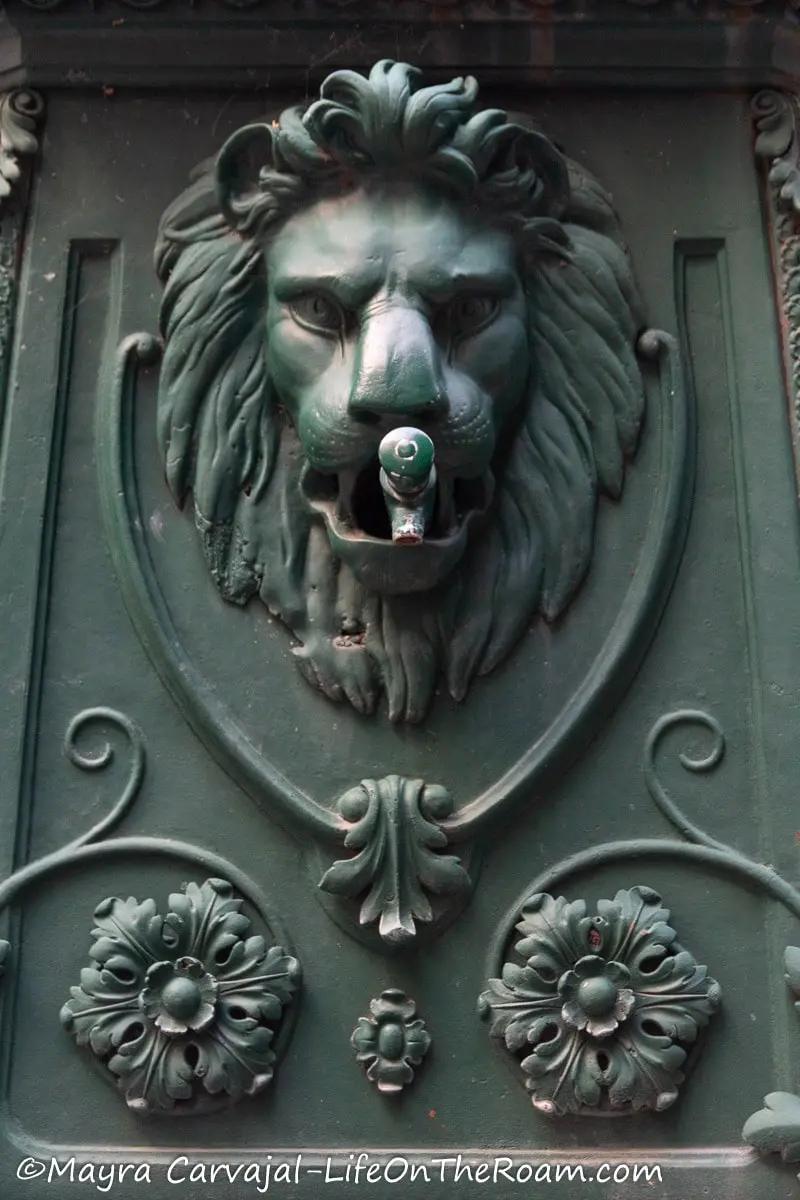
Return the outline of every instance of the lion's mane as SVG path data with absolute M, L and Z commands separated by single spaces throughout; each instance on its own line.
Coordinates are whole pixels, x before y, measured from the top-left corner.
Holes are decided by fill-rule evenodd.
M 505 657 L 537 613 L 550 622 L 562 612 L 582 582 L 591 560 L 597 495 L 620 496 L 625 464 L 636 448 L 645 399 L 634 347 L 642 324 L 640 305 L 610 199 L 594 178 L 567 160 L 540 131 L 511 121 L 499 110 L 474 111 L 477 87 L 471 79 L 421 89 L 415 69 L 383 61 L 367 77 L 339 71 L 324 82 L 318 102 L 285 111 L 276 123 L 245 127 L 228 140 L 218 160 L 200 165 L 189 187 L 164 214 L 156 248 L 156 268 L 165 285 L 161 313 L 164 352 L 159 397 L 159 434 L 169 486 L 181 506 L 191 492 L 208 564 L 223 597 L 241 605 L 257 594 L 297 637 L 296 654 L 307 677 L 335 700 L 346 696 L 360 711 L 372 711 L 384 690 L 392 719 L 421 720 L 441 674 L 454 698 L 463 698 L 474 675 L 488 673 Z M 326 535 L 302 505 L 298 485 L 302 456 L 295 433 L 271 387 L 265 330 L 266 284 L 265 246 L 284 219 L 321 196 L 399 172 L 440 188 L 510 230 L 518 242 L 528 303 L 532 371 L 525 410 L 499 449 L 494 468 L 497 486 L 489 516 L 454 574 L 434 591 L 409 597 L 368 594 L 332 553 Z M 245 161 L 256 145 L 261 162 Z

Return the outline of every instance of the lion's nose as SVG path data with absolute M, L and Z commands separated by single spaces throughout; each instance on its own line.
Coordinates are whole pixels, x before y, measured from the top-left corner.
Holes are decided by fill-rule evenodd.
M 349 399 L 349 409 L 354 416 L 425 417 L 433 419 L 445 413 L 449 404 L 441 365 L 441 353 L 425 316 L 413 308 L 390 306 L 368 318 L 362 327 L 357 348 L 353 383 Z

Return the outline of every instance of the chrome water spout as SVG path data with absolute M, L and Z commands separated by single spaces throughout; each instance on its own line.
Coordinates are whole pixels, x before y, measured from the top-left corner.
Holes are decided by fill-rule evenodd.
M 402 545 L 414 545 L 422 543 L 433 515 L 436 495 L 436 476 L 434 445 L 430 437 L 421 430 L 411 427 L 403 427 L 392 431 L 383 438 L 379 446 L 380 482 L 390 522 L 393 542 Z

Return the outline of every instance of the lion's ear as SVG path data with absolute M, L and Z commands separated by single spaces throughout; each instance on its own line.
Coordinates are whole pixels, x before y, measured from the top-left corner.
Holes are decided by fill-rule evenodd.
M 261 196 L 260 185 L 261 172 L 275 165 L 275 143 L 272 128 L 263 122 L 242 127 L 225 142 L 217 158 L 215 172 L 217 197 L 220 209 L 233 230 L 245 229 L 256 200 Z

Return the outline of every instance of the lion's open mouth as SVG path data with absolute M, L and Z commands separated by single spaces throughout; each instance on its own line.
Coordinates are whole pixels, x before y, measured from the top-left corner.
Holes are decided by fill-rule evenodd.
M 391 525 L 380 481 L 380 464 L 376 458 L 360 470 L 344 470 L 336 474 L 326 474 L 306 465 L 301 478 L 301 489 L 309 507 L 325 516 L 327 522 L 334 525 L 339 537 L 392 543 Z M 491 472 L 470 480 L 441 474 L 437 477 L 435 503 L 424 541 L 448 541 L 458 534 L 465 522 L 487 510 L 493 492 Z

